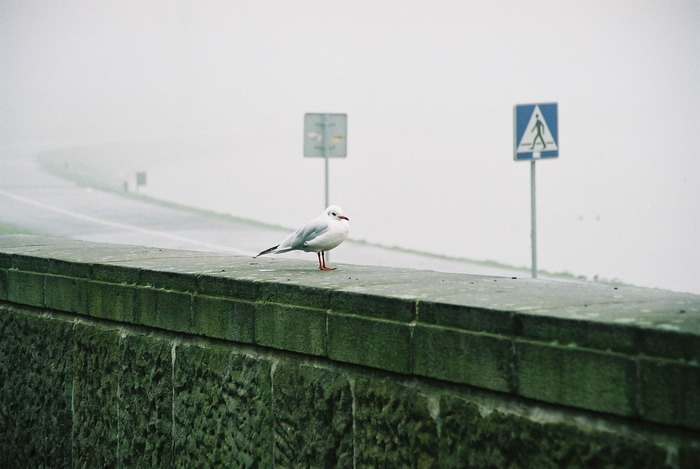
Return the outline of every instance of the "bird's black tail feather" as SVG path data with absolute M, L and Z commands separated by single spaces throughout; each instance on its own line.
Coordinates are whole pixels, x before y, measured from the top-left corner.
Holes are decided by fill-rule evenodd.
M 273 251 L 279 247 L 279 245 L 276 245 L 272 247 L 265 250 L 261 252 L 255 256 L 253 257 L 255 258 L 259 257 L 259 256 L 267 254 Z

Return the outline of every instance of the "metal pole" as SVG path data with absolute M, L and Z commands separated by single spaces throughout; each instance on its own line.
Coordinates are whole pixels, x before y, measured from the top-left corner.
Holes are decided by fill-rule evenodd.
M 327 115 L 324 115 L 323 124 L 323 151 L 324 155 L 325 177 L 325 202 L 324 209 L 329 206 L 329 143 L 330 137 L 328 117 Z
M 324 151 L 325 169 L 325 202 L 324 209 L 329 206 L 329 162 L 328 151 L 327 147 Z
M 537 255 L 536 210 L 536 175 L 535 171 L 536 163 L 534 159 L 531 163 L 531 233 L 532 261 L 531 274 L 532 278 L 537 278 Z
M 324 155 L 325 177 L 325 204 L 323 208 L 324 209 L 329 206 L 329 149 L 330 141 L 329 122 L 328 115 L 324 114 L 323 123 L 324 121 L 323 130 L 323 151 Z M 330 263 L 330 256 L 327 251 L 325 254 L 325 260 Z

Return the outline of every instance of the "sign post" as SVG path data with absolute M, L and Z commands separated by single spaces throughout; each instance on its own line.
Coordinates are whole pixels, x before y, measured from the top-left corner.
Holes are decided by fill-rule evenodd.
M 540 159 L 555 158 L 559 157 L 558 132 L 558 103 L 539 103 L 541 104 L 514 105 L 514 161 L 530 161 L 531 197 L 531 272 L 532 278 L 537 278 L 537 242 L 536 219 L 536 160 Z
M 325 193 L 324 209 L 330 205 L 329 198 L 329 158 L 334 157 L 346 157 L 347 141 L 347 114 L 321 114 L 307 113 L 304 117 L 304 157 L 324 157 Z M 329 253 L 325 253 L 326 259 L 328 262 L 330 258 Z
M 325 183 L 325 202 L 324 209 L 329 206 L 329 158 L 336 157 L 346 157 L 347 141 L 347 114 L 329 114 L 307 113 L 304 117 L 304 157 L 324 157 Z

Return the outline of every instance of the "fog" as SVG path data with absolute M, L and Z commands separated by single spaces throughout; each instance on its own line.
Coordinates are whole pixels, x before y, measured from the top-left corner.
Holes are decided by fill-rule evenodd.
M 193 142 L 220 142 L 215 151 L 193 150 L 191 154 L 152 155 L 131 169 L 148 171 L 147 194 L 220 212 L 293 227 L 315 216 L 323 207 L 323 159 L 303 157 L 303 115 L 308 112 L 348 113 L 348 156 L 330 160 L 330 197 L 352 220 L 351 238 L 459 257 L 528 266 L 530 262 L 530 215 L 529 164 L 513 161 L 513 105 L 524 103 L 559 102 L 559 159 L 537 162 L 538 262 L 541 269 L 700 293 L 700 4 L 697 0 L 473 2 L 457 1 L 121 1 L 0 1 L 0 144 L 46 142 L 59 146 L 85 143 L 183 139 Z

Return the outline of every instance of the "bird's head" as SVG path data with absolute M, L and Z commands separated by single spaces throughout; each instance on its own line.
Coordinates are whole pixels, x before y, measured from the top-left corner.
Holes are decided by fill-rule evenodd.
M 324 212 L 327 217 L 331 219 L 340 220 L 345 220 L 349 221 L 349 218 L 344 215 L 343 210 L 339 206 L 335 205 L 331 205 Z

